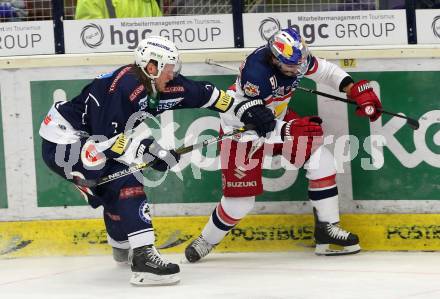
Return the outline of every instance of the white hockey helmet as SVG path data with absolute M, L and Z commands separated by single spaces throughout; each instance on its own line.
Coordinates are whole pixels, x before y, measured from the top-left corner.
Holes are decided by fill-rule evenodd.
M 175 76 L 179 73 L 181 68 L 181 64 L 178 50 L 174 43 L 167 39 L 163 37 L 159 36 L 150 36 L 147 38 L 142 40 L 134 52 L 135 60 L 135 64 L 140 67 L 147 77 L 154 79 L 159 77 L 166 64 L 174 65 L 174 70 Z M 157 62 L 158 73 L 156 75 L 148 74 L 145 69 L 146 65 L 152 60 Z

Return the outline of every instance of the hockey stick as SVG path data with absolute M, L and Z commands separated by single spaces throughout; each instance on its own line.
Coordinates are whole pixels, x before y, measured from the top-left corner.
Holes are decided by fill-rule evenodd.
M 297 85 L 296 89 L 308 92 L 319 95 L 339 101 L 355 105 L 357 105 L 356 102 L 348 99 L 329 94 L 315 90 L 298 86 Z M 390 112 L 380 108 L 376 109 L 384 114 L 390 115 L 405 119 L 407 122 L 407 124 L 411 129 L 416 130 L 419 128 L 419 122 L 416 120 L 412 118 L 399 114 L 392 112 Z M 214 61 L 214 60 L 210 59 L 206 59 L 205 63 L 210 65 L 214 65 L 217 66 L 237 72 L 237 70 L 233 68 L 223 64 Z
M 129 167 L 123 170 L 105 176 L 98 179 L 83 179 L 77 176 L 73 176 L 72 180 L 74 184 L 81 187 L 85 187 L 89 188 L 98 186 L 120 178 L 121 178 L 152 166 L 160 160 L 156 159 L 151 162 L 147 163 L 140 163 Z M 199 149 L 211 144 L 219 142 L 225 139 L 245 132 L 254 129 L 253 125 L 247 125 L 237 129 L 235 129 L 231 132 L 223 134 L 222 136 L 217 137 L 213 137 L 209 139 L 203 141 L 186 147 L 181 147 L 175 150 L 179 154 L 185 154 L 197 149 Z
M 226 65 L 219 63 L 212 59 L 208 58 L 205 61 L 206 64 L 211 65 L 217 66 L 219 67 L 233 71 L 237 74 L 238 74 L 238 70 Z
M 357 105 L 356 102 L 349 99 L 344 98 L 329 94 L 315 90 L 298 86 L 297 85 L 296 89 L 312 93 L 318 95 L 322 96 L 347 103 L 355 105 Z M 419 122 L 416 120 L 406 116 L 392 112 L 390 112 L 380 108 L 377 108 L 378 111 L 384 114 L 386 114 L 394 116 L 405 119 L 408 122 L 406 123 L 411 129 L 416 130 L 419 128 Z

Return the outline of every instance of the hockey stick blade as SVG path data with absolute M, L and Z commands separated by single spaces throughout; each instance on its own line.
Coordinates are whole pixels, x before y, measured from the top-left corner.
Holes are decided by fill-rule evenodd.
M 77 176 L 73 176 L 71 180 L 75 185 L 88 188 L 95 187 L 120 178 L 134 173 L 144 169 L 150 167 L 159 161 L 159 159 L 156 159 L 149 163 L 140 163 L 129 167 L 125 169 L 106 176 L 102 177 L 98 179 L 84 179 Z M 196 144 L 185 147 L 181 147 L 176 149 L 176 153 L 181 154 L 185 154 L 190 152 L 196 149 L 202 148 L 213 143 L 219 142 L 225 139 L 245 132 L 254 129 L 254 125 L 248 125 L 236 129 L 231 132 L 224 134 L 221 136 L 208 139 Z
M 344 98 L 329 94 L 315 90 L 298 86 L 297 85 L 296 89 L 322 96 L 339 101 L 355 105 L 358 105 L 354 101 Z M 418 121 L 414 119 L 401 114 L 396 113 L 387 111 L 383 109 L 377 109 L 384 114 L 390 115 L 401 118 L 405 119 L 407 121 L 406 123 L 411 129 L 416 130 L 419 128 L 419 123 Z

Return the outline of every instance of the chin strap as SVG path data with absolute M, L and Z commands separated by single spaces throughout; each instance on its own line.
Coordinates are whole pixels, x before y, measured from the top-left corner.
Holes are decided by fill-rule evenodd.
M 152 97 L 156 98 L 158 93 L 155 85 L 154 79 L 150 79 L 152 91 L 153 95 L 152 93 Z

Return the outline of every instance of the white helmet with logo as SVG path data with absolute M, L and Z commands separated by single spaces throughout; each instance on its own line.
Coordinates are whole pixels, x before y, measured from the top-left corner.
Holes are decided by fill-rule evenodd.
M 138 46 L 134 52 L 135 60 L 135 64 L 140 67 L 147 77 L 154 79 L 159 77 L 162 71 L 166 64 L 174 65 L 174 73 L 177 74 L 180 72 L 181 64 L 179 57 L 179 53 L 177 48 L 174 43 L 167 39 L 163 37 L 159 36 L 150 36 L 140 42 Z M 146 65 L 152 60 L 157 62 L 158 73 L 156 75 L 148 74 L 145 69 Z

